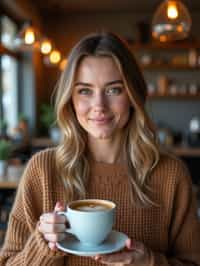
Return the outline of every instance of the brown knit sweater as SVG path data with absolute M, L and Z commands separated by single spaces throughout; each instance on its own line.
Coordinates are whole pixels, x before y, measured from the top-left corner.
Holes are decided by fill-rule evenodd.
M 117 164 L 95 163 L 91 163 L 91 172 L 89 185 L 87 188 L 87 198 L 98 198 L 114 200 L 117 204 L 117 216 L 115 229 L 124 232 L 131 238 L 143 242 L 147 247 L 151 249 L 153 256 L 152 266 L 184 266 L 195 266 L 200 265 L 200 224 L 197 218 L 196 205 L 195 199 L 192 195 L 191 182 L 190 177 L 186 168 L 180 160 L 164 155 L 161 159 L 158 165 L 148 180 L 148 184 L 152 187 L 151 198 L 155 201 L 161 204 L 157 207 L 145 207 L 141 208 L 130 205 L 130 188 L 126 172 L 122 165 Z M 42 266 L 49 265 L 92 266 L 99 265 L 99 263 L 90 258 L 68 255 L 59 251 L 53 251 L 49 249 L 47 243 L 37 229 L 36 225 L 42 213 L 53 211 L 56 201 L 64 201 L 64 191 L 62 185 L 56 180 L 55 163 L 54 159 L 55 153 L 55 149 L 49 149 L 34 155 L 29 162 L 19 186 L 15 202 L 10 215 L 9 223 L 5 242 L 0 254 L 0 265 L 19 266 L 27 265 Z

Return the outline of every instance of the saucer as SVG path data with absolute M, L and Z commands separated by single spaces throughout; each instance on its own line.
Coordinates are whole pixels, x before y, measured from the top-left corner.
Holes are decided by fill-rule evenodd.
M 125 234 L 121 232 L 115 231 L 113 230 L 102 244 L 93 247 L 82 244 L 76 237 L 69 233 L 67 233 L 67 235 L 65 239 L 64 240 L 57 243 L 56 244 L 58 248 L 59 249 L 65 252 L 81 256 L 93 256 L 99 254 L 106 254 L 115 252 L 120 250 L 125 247 L 125 242 L 128 238 L 129 237 Z

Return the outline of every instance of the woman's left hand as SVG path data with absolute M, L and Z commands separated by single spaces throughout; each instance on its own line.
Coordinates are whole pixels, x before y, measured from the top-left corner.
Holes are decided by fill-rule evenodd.
M 123 266 L 127 265 L 134 266 L 149 266 L 150 264 L 150 253 L 143 243 L 131 240 L 132 239 L 127 239 L 126 244 L 126 248 L 118 253 L 114 253 L 106 255 L 97 255 L 93 258 L 97 261 L 103 264 L 113 266 Z

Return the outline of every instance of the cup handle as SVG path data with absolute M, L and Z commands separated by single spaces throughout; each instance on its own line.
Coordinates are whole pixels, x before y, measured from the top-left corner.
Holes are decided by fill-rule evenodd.
M 59 215 L 64 215 L 67 219 L 68 217 L 67 212 L 59 211 L 56 213 Z M 69 233 L 74 234 L 71 228 L 67 228 L 66 227 L 65 232 Z

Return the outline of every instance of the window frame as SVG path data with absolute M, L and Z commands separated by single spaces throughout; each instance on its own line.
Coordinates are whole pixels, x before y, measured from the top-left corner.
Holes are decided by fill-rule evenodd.
M 17 63 L 17 112 L 19 115 L 20 109 L 20 100 L 19 102 L 20 96 L 20 82 L 19 82 L 21 77 L 20 66 L 22 63 L 22 56 L 21 52 L 15 51 L 12 50 L 4 46 L 2 42 L 0 42 L 0 120 L 4 120 L 3 100 L 3 93 L 2 74 L 2 56 L 7 55 L 11 57 L 16 59 Z M 0 37 L 1 39 L 2 29 L 2 19 L 5 15 L 7 17 L 15 23 L 18 29 L 19 25 L 15 19 L 14 19 L 9 15 L 5 12 L 1 12 L 0 15 Z

